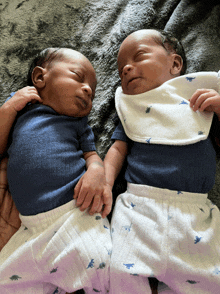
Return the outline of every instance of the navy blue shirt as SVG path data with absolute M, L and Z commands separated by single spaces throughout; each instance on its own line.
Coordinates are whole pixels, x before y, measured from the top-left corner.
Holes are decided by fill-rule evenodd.
M 73 189 L 80 178 L 85 172 L 85 161 L 82 153 L 95 150 L 94 137 L 93 133 L 87 122 L 87 117 L 81 118 L 76 118 L 57 114 L 53 109 L 47 106 L 39 104 L 28 105 L 19 115 L 13 129 L 10 146 L 8 150 L 9 158 L 7 173 L 10 191 L 17 208 L 22 215 L 32 215 L 50 210 L 66 203 L 73 199 Z
M 156 187 L 179 191 L 183 191 L 197 193 L 208 193 L 214 185 L 216 168 L 216 154 L 210 138 L 207 139 L 194 144 L 180 146 L 152 144 L 147 144 L 135 142 L 129 139 L 124 132 L 122 124 L 120 122 L 113 134 L 112 139 L 124 141 L 128 143 L 127 169 L 125 175 L 127 182 L 138 184 L 142 184 Z

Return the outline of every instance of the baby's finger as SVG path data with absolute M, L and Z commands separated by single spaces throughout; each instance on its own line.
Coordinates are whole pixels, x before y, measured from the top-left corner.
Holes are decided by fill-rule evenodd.
M 205 111 L 212 111 L 213 99 L 211 97 L 207 97 L 201 104 L 199 108 L 197 109 L 202 112 Z
M 108 192 L 105 191 L 103 194 L 104 210 L 103 208 L 102 217 L 104 218 L 111 212 L 112 204 L 112 194 Z
M 28 86 L 26 87 L 27 91 L 31 92 L 35 92 L 38 93 L 37 89 L 33 86 Z
M 205 92 L 205 89 L 202 93 L 201 91 L 200 94 L 195 101 L 192 107 L 194 111 L 200 110 L 202 111 L 204 110 L 204 106 L 203 108 L 202 105 L 206 100 L 212 96 L 212 93 L 210 91 L 206 90 Z
M 198 90 L 195 92 L 194 93 L 189 100 L 190 104 L 190 107 L 193 107 L 194 104 L 200 94 L 199 94 Z
M 189 100 L 190 102 L 190 107 L 192 107 L 194 109 L 196 103 L 198 99 L 202 94 L 207 92 L 207 89 L 199 89 L 195 91 L 195 92 Z
M 93 197 L 95 197 L 91 194 L 87 194 L 89 193 L 84 194 L 83 192 L 80 192 L 80 194 L 77 200 L 77 204 L 79 207 L 80 205 L 80 210 L 83 211 L 89 207 L 91 205 Z M 82 200 L 84 196 L 84 200 L 82 202 Z M 81 194 L 83 195 L 81 199 Z M 79 205 L 78 204 L 79 202 Z
M 194 107 L 196 112 L 196 110 L 202 111 L 206 110 L 209 106 L 213 105 L 214 101 L 212 94 L 212 93 L 208 92 L 210 93 L 205 93 L 201 95 L 200 96 L 196 103 Z
M 94 196 L 90 210 L 89 209 L 89 214 L 92 215 L 97 212 L 101 212 L 99 210 L 100 206 L 101 198 L 99 195 L 95 195 L 97 196 Z
M 37 97 L 32 97 L 31 102 L 30 100 L 31 104 L 42 103 L 43 103 L 43 100 L 39 97 L 35 96 Z
M 36 89 L 37 88 L 33 88 L 28 91 L 28 95 L 30 96 L 31 103 L 35 103 L 38 102 L 42 103 L 43 101 L 38 92 Z
M 76 185 L 74 189 L 74 193 L 73 197 L 74 199 L 78 198 L 79 194 L 82 184 L 81 179 L 80 179 Z
M 108 217 L 106 216 L 111 212 L 112 204 L 107 204 L 109 205 L 104 205 L 104 208 L 102 214 L 101 212 L 102 218 Z
M 78 194 L 78 196 L 76 200 L 76 204 L 77 206 L 81 206 L 84 202 L 86 198 L 87 194 L 86 192 L 85 192 L 81 189 Z
M 104 203 L 103 203 L 102 199 L 100 199 L 100 203 L 98 208 L 97 211 L 98 213 L 102 213 L 101 212 L 103 208 Z

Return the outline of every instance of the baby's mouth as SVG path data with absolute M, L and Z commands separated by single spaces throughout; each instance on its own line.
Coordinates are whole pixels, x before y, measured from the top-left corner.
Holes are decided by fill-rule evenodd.
M 86 100 L 83 98 L 79 96 L 75 96 L 81 101 L 79 102 L 83 102 L 81 104 L 86 108 L 88 104 Z
M 134 77 L 129 80 L 128 81 L 127 85 L 128 85 L 134 81 L 140 78 L 141 77 Z

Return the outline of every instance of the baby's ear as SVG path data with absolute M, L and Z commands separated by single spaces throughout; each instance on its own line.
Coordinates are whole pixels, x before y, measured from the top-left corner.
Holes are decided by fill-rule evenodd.
M 43 89 L 45 86 L 45 81 L 44 76 L 46 72 L 47 71 L 43 68 L 39 66 L 36 66 L 33 71 L 32 74 L 32 81 L 34 86 L 38 89 Z
M 175 76 L 179 76 L 181 72 L 183 65 L 183 61 L 181 56 L 177 54 L 173 54 L 172 56 L 173 58 L 173 62 L 172 67 L 170 71 L 171 75 Z

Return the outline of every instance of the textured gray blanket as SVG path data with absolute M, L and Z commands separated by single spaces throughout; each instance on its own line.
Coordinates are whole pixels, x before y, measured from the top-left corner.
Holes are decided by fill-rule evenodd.
M 215 71 L 220 70 L 220 2 L 212 0 L 118 0 L 111 1 L 107 0 L 42 0 L 38 1 L 32 0 L 1 0 L 0 4 L 1 28 L 0 64 L 0 103 L 1 105 L 11 92 L 26 85 L 26 75 L 29 61 L 38 51 L 48 47 L 70 47 L 80 51 L 88 57 L 96 69 L 98 80 L 98 85 L 93 109 L 89 118 L 96 137 L 97 149 L 103 159 L 111 143 L 110 137 L 115 127 L 114 117 L 115 113 L 114 100 L 114 92 L 119 83 L 116 62 L 117 52 L 121 42 L 132 31 L 144 28 L 156 28 L 168 30 L 181 40 L 185 48 L 188 65 L 187 72 L 204 71 L 202 70 Z M 216 176 L 216 184 L 209 196 L 220 208 L 220 164 Z M 122 173 L 118 179 L 114 195 L 126 188 Z

